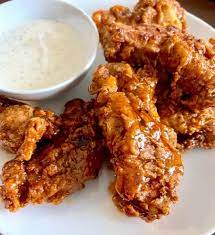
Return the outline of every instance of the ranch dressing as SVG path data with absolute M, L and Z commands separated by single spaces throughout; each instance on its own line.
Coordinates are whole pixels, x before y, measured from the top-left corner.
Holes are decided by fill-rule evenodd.
M 68 79 L 74 75 L 78 75 L 83 68 L 84 62 L 84 45 L 78 32 L 71 28 L 71 26 L 59 22 L 47 20 L 38 20 L 17 28 L 15 30 L 9 31 L 0 35 L 0 89 L 1 87 L 12 89 L 26 90 L 46 88 L 60 83 Z

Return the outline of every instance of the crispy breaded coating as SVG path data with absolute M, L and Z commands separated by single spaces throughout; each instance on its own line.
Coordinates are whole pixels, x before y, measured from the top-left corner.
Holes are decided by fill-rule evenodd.
M 194 147 L 213 148 L 215 147 L 215 109 L 213 108 L 209 108 L 201 110 L 197 110 L 194 112 L 185 111 L 179 112 L 169 117 L 161 119 L 167 125 L 175 129 L 175 130 L 178 134 L 178 143 L 179 143 L 182 150 L 186 150 L 194 148 Z
M 174 26 L 181 30 L 185 31 L 186 29 L 185 11 L 184 10 L 177 1 L 173 0 L 140 0 L 136 5 L 132 11 L 127 7 L 122 6 L 118 5 L 111 7 L 109 11 L 107 10 L 99 10 L 94 13 L 93 16 L 95 22 L 103 21 L 116 22 L 120 22 L 129 25 L 133 25 L 133 26 L 137 25 L 146 24 L 158 24 L 165 27 L 168 26 Z M 102 24 L 97 24 L 97 26 L 101 25 Z
M 159 72 L 159 80 L 156 88 L 157 108 L 162 121 L 174 128 L 178 135 L 179 142 L 182 148 L 201 147 L 209 148 L 214 147 L 214 123 L 215 115 L 211 116 L 208 111 L 215 106 L 215 55 L 213 39 L 210 39 L 210 43 L 205 43 L 201 40 L 197 40 L 191 35 L 181 33 L 178 29 L 170 27 L 163 27 L 147 24 L 138 26 L 130 25 L 118 21 L 106 16 L 109 14 L 100 12 L 100 17 L 94 18 L 98 27 L 100 34 L 100 40 L 104 49 L 106 59 L 110 62 L 115 62 L 126 61 L 130 63 L 135 67 L 140 67 L 146 64 L 152 64 Z M 195 133 L 193 130 L 195 125 Z
M 208 107 L 210 108 L 205 108 L 201 110 L 196 110 L 192 111 L 180 108 L 178 110 L 171 114 L 164 112 L 166 111 L 163 107 L 160 111 L 161 121 L 166 125 L 174 129 L 177 134 L 179 146 L 182 150 L 186 150 L 194 148 L 194 147 L 213 148 L 215 147 L 215 112 L 214 108 Z
M 0 145 L 5 149 L 11 152 L 16 154 L 17 159 L 22 159 L 29 160 L 35 149 L 38 142 L 42 139 L 49 139 L 58 132 L 58 127 L 60 124 L 60 120 L 53 112 L 44 110 L 40 108 L 35 108 L 29 105 L 13 100 L 0 96 Z
M 111 64 L 102 65 L 95 71 L 92 84 L 90 87 L 90 92 L 97 95 L 96 100 L 95 107 L 98 117 L 100 127 L 101 126 L 106 143 L 111 155 L 110 160 L 116 176 L 113 188 L 113 199 L 118 207 L 125 213 L 130 216 L 138 216 L 149 222 L 160 218 L 164 215 L 168 215 L 170 210 L 171 205 L 177 201 L 176 187 L 183 172 L 183 168 L 180 154 L 176 149 L 176 136 L 173 130 L 160 123 L 159 117 L 155 107 L 154 92 L 157 81 L 157 72 L 150 66 L 146 66 L 135 73 L 130 65 L 122 63 L 109 63 Z
M 146 23 L 147 24 L 157 24 L 163 26 L 174 26 L 184 31 L 186 30 L 186 24 L 185 13 L 184 9 L 180 6 L 179 2 L 175 0 L 139 0 L 139 1 L 135 7 L 133 13 L 133 17 L 135 20 L 136 24 Z
M 78 190 L 82 189 L 86 181 L 96 177 L 101 166 L 103 153 L 103 144 L 101 136 L 97 126 L 97 122 L 94 115 L 93 102 L 86 103 L 80 99 L 76 99 L 67 103 L 62 118 L 62 124 L 57 135 L 52 138 L 50 143 L 45 143 L 37 149 L 29 161 L 15 159 L 8 162 L 3 166 L 2 178 L 1 195 L 5 203 L 5 207 L 11 211 L 15 211 L 25 206 L 30 203 L 34 204 L 49 203 L 57 204 L 62 202 L 64 198 Z
M 162 68 L 166 73 L 170 74 L 169 79 L 171 79 L 168 100 L 168 107 L 171 111 L 176 106 L 183 106 L 192 110 L 205 108 L 215 106 L 215 67 L 213 61 L 215 53 L 212 46 L 208 43 L 206 44 L 190 35 L 181 33 L 179 30 L 171 27 L 166 28 L 153 25 L 143 25 L 135 27 L 116 22 L 109 23 L 109 22 L 100 21 L 95 23 L 101 27 L 98 27 L 100 35 L 100 40 L 103 47 L 106 59 L 109 62 L 115 62 L 126 61 L 136 67 L 150 63 L 157 67 L 157 69 Z

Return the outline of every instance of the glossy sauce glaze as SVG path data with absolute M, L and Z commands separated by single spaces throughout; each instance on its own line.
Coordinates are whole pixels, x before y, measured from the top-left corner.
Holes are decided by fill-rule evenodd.
M 113 200 L 118 208 L 126 214 L 130 216 L 138 216 L 149 222 L 169 214 L 171 206 L 178 200 L 176 189 L 183 171 L 183 166 L 181 156 L 176 147 L 176 135 L 174 131 L 161 123 L 155 105 L 154 93 L 158 78 L 157 70 L 150 66 L 145 66 L 137 71 L 132 69 L 129 64 L 121 63 L 110 63 L 98 67 L 94 74 L 92 83 L 90 87 L 90 92 L 97 95 L 95 108 L 99 119 L 99 124 L 102 129 L 105 140 L 110 153 L 110 159 L 116 177 L 112 187 Z

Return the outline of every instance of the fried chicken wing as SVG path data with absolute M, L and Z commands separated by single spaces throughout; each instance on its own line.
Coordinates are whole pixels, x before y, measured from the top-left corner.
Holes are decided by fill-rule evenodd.
M 81 100 L 77 99 L 67 103 L 64 114 L 62 116 L 62 125 L 58 134 L 54 136 L 51 143 L 45 144 L 41 148 L 37 149 L 29 161 L 15 159 L 8 162 L 3 166 L 2 178 L 1 195 L 5 203 L 5 207 L 11 211 L 15 211 L 25 206 L 30 203 L 35 204 L 40 204 L 46 202 L 56 204 L 60 203 L 67 196 L 84 187 L 84 183 L 88 180 L 96 177 L 101 166 L 103 153 L 103 147 L 101 135 L 98 130 L 93 108 L 93 102 L 86 103 Z
M 132 26 L 143 24 L 158 24 L 165 27 L 168 26 L 174 26 L 182 30 L 186 30 L 186 22 L 185 17 L 184 10 L 177 1 L 173 0 L 140 0 L 134 8 L 133 11 L 126 7 L 118 5 L 111 7 L 109 11 L 103 10 L 96 11 L 93 15 L 94 21 L 97 23 L 101 21 L 116 22 L 120 22 L 129 25 L 134 25 Z M 98 23 L 97 26 L 101 26 L 102 28 L 102 24 Z
M 90 87 L 90 92 L 97 95 L 95 107 L 98 116 L 99 124 L 103 130 L 103 134 L 111 155 L 110 160 L 113 166 L 116 177 L 113 187 L 113 199 L 116 205 L 125 213 L 130 216 L 139 216 L 148 222 L 158 219 L 163 215 L 169 214 L 170 206 L 177 201 L 176 188 L 179 182 L 180 177 L 183 173 L 183 168 L 180 155 L 176 148 L 176 136 L 173 130 L 160 123 L 159 117 L 155 105 L 154 92 L 157 81 L 157 76 L 156 71 L 150 66 L 146 66 L 136 72 L 127 64 L 121 63 L 111 63 L 106 65 L 102 65 L 95 71 L 92 84 Z
M 0 99 L 0 145 L 5 149 L 17 155 L 17 159 L 22 159 L 29 160 L 35 149 L 37 144 L 42 138 L 49 139 L 57 133 L 60 123 L 60 119 L 52 112 L 33 107 L 29 105 L 6 98 L 1 96 Z

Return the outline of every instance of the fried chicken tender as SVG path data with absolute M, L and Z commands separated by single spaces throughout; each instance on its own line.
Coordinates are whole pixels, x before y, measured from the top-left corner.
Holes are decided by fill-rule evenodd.
M 37 143 L 42 139 L 49 139 L 57 133 L 60 123 L 60 119 L 52 112 L 44 110 L 40 108 L 35 108 L 23 103 L 0 96 L 0 146 L 9 151 L 16 154 L 17 159 L 21 159 L 28 160 L 30 159 L 36 147 Z
M 127 61 L 135 67 L 140 67 L 146 64 L 152 64 L 159 72 L 159 80 L 156 88 L 157 106 L 159 114 L 166 124 L 175 129 L 180 138 L 178 138 L 182 148 L 201 147 L 214 147 L 214 125 L 215 115 L 212 116 L 208 110 L 212 109 L 215 105 L 215 53 L 214 40 L 210 38 L 210 43 L 206 43 L 201 40 L 197 40 L 191 35 L 181 33 L 178 29 L 171 27 L 163 27 L 156 25 L 143 24 L 139 26 L 129 25 L 110 18 L 110 14 L 100 12 L 100 17 L 94 18 L 100 33 L 100 40 L 104 49 L 106 59 L 110 62 L 114 62 Z M 195 125 L 195 131 L 191 130 Z
M 106 144 L 109 149 L 111 155 L 110 160 L 116 176 L 113 186 L 113 199 L 116 205 L 126 214 L 130 216 L 138 216 L 149 222 L 160 218 L 164 215 L 168 215 L 170 210 L 171 205 L 177 201 L 176 187 L 183 172 L 183 168 L 180 154 L 176 149 L 176 136 L 173 130 L 160 123 L 159 117 L 155 105 L 154 92 L 157 81 L 157 72 L 150 66 L 146 66 L 136 72 L 132 69 L 130 65 L 122 63 L 109 63 L 111 64 L 102 65 L 95 71 L 92 84 L 90 87 L 90 92 L 97 95 L 95 107 L 98 116 L 99 124 L 102 129 Z
M 45 143 L 37 149 L 29 161 L 15 159 L 8 162 L 3 166 L 2 178 L 1 195 L 5 203 L 5 207 L 11 211 L 16 211 L 30 203 L 34 204 L 49 203 L 57 204 L 62 202 L 65 197 L 83 188 L 86 181 L 96 177 L 101 166 L 103 153 L 103 145 L 101 136 L 97 127 L 97 122 L 94 115 L 93 102 L 86 103 L 80 99 L 76 99 L 67 103 L 62 118 L 62 124 L 57 135 L 52 138 L 50 143 Z
M 158 68 L 162 68 L 166 73 L 170 74 L 170 89 L 168 97 L 168 107 L 171 111 L 173 107 L 184 106 L 190 109 L 190 110 L 199 109 L 215 106 L 215 68 L 214 63 L 212 63 L 215 53 L 212 46 L 208 43 L 206 44 L 190 35 L 181 33 L 180 31 L 172 27 L 165 28 L 153 25 L 143 25 L 135 27 L 116 22 L 112 23 L 101 21 L 97 23 L 100 35 L 100 40 L 103 47 L 106 59 L 109 62 L 118 62 L 125 61 L 136 67 L 150 63 Z
M 174 26 L 182 30 L 186 30 L 186 25 L 185 14 L 184 10 L 177 1 L 173 0 L 140 0 L 134 8 L 133 11 L 126 7 L 118 5 L 111 7 L 109 11 L 101 10 L 98 11 L 93 14 L 93 17 L 96 23 L 100 21 L 109 21 L 119 22 L 130 25 L 150 24 L 158 24 L 165 27 L 168 26 Z M 96 25 L 99 26 L 100 24 Z

